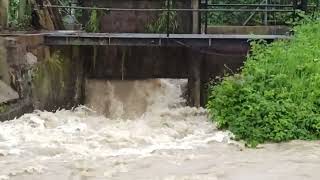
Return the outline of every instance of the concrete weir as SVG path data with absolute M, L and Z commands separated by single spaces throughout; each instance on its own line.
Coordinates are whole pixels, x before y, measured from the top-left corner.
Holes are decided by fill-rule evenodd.
M 241 67 L 250 48 L 249 39 L 263 39 L 269 42 L 279 39 L 288 39 L 285 28 L 281 27 L 208 27 L 208 34 L 199 34 L 202 30 L 199 19 L 202 14 L 196 11 L 182 12 L 177 12 L 177 22 L 179 26 L 172 35 L 168 32 L 163 34 L 149 33 L 146 27 L 156 20 L 158 16 L 157 12 L 145 11 L 138 12 L 128 11 L 119 12 L 111 11 L 101 16 L 99 33 L 87 33 L 79 31 L 61 31 L 29 33 L 18 33 L 0 34 L 0 82 L 11 88 L 12 94 L 18 95 L 18 98 L 12 98 L 0 103 L 0 120 L 11 119 L 24 113 L 36 109 L 53 111 L 62 108 L 71 108 L 84 102 L 85 92 L 84 84 L 85 79 L 108 80 L 140 80 L 166 78 L 175 79 L 188 79 L 188 102 L 190 106 L 203 106 L 206 102 L 207 84 L 218 76 L 222 76 L 226 73 L 233 74 Z M 121 0 L 115 1 L 95 0 L 93 1 L 83 1 L 81 6 L 92 7 L 98 4 L 102 7 L 124 8 L 128 9 L 163 8 L 163 1 L 143 0 L 139 1 L 131 0 Z M 174 5 L 179 9 L 199 9 L 200 0 L 177 0 Z M 1 109 L 11 109 L 15 112 L 7 112 L 6 116 L 1 116 Z M 83 22 L 87 23 L 90 16 L 84 11 Z M 0 26 L 7 24 L 2 20 Z M 0 14 L 5 11 L 2 7 Z M 257 35 L 247 35 L 252 33 Z M 22 107 L 17 109 L 12 107 Z
M 161 39 L 163 43 L 155 45 L 147 45 L 151 40 L 138 33 L 132 37 L 127 34 L 116 34 L 120 41 L 113 37 L 113 44 L 100 43 L 99 38 L 105 38 L 104 33 L 79 33 L 75 35 L 69 32 L 62 33 L 56 32 L 52 33 L 26 34 L 0 34 L 3 50 L 1 61 L 1 81 L 12 87 L 14 92 L 20 97 L 13 101 L 33 108 L 20 108 L 29 111 L 33 109 L 54 110 L 61 108 L 70 108 L 83 102 L 85 92 L 83 86 L 85 78 L 94 79 L 123 80 L 139 80 L 164 78 L 179 79 L 188 79 L 188 105 L 199 107 L 204 105 L 206 101 L 206 85 L 213 79 L 226 73 L 234 73 L 241 67 L 250 47 L 248 40 L 250 37 L 263 38 L 269 41 L 276 39 L 289 38 L 285 36 L 265 35 L 261 36 L 211 35 L 191 35 L 185 39 L 183 35 L 172 35 L 168 38 L 162 39 L 162 35 L 151 35 Z M 23 112 L 5 116 L 8 120 Z M 58 57 L 58 68 L 51 68 L 54 64 Z M 77 39 L 73 40 L 62 41 L 71 36 Z M 143 42 L 135 45 L 135 41 Z M 83 42 L 81 38 L 87 38 Z M 176 43 L 177 39 L 182 43 Z

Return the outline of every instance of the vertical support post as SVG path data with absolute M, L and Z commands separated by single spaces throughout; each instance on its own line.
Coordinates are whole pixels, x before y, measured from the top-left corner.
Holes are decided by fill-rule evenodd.
M 72 82 L 76 83 L 74 85 L 74 95 L 73 100 L 75 101 L 71 104 L 75 105 L 78 105 L 82 103 L 83 93 L 84 87 L 83 89 L 84 80 L 83 59 L 80 53 L 84 51 L 81 51 L 81 47 L 79 46 L 72 46 L 71 49 L 72 54 L 71 61 L 72 66 L 73 64 L 74 69 L 73 69 L 76 73 L 75 80 Z
M 69 16 L 70 15 L 74 15 L 72 13 L 73 9 L 72 8 L 68 9 Z M 68 6 L 70 6 L 71 8 L 72 4 L 71 1 L 70 3 L 69 1 Z
M 205 34 L 207 34 L 208 26 L 208 11 L 206 11 L 205 14 Z M 208 0 L 205 0 L 205 9 L 208 9 Z
M 297 0 L 293 0 L 293 21 L 295 21 L 296 17 L 296 12 L 298 5 L 298 4 Z
M 264 20 L 264 25 L 267 26 L 268 24 L 268 11 L 267 13 L 268 7 L 268 0 L 265 0 L 265 7 Z
M 201 77 L 200 94 L 200 105 L 204 108 L 207 102 L 208 96 L 208 91 L 207 84 L 209 81 L 206 66 L 207 68 L 207 54 L 202 54 L 201 56 L 200 73 Z
M 203 59 L 201 55 L 199 57 L 199 53 L 192 51 L 190 53 L 188 67 L 189 65 L 189 74 L 188 83 L 189 101 L 189 105 L 191 106 L 200 107 L 201 105 L 201 93 L 202 91 L 201 86 L 202 88 L 201 81 L 201 69 L 202 61 Z
M 0 0 L 0 30 L 2 26 L 2 28 L 6 28 L 7 27 L 8 17 L 8 12 L 9 0 Z
M 167 1 L 167 26 L 166 24 L 167 28 L 166 27 L 167 30 L 167 37 L 169 37 L 170 33 L 170 8 L 171 0 L 167 0 L 166 3 Z
M 192 33 L 197 34 L 199 33 L 199 11 L 195 11 L 197 9 L 199 9 L 199 1 L 201 0 L 190 0 L 193 2 L 191 3 L 192 9 L 194 9 L 193 13 L 192 11 L 192 26 L 193 28 Z

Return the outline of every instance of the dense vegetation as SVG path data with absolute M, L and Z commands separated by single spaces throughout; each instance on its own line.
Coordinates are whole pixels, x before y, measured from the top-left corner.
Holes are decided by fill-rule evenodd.
M 260 143 L 269 142 L 277 142 L 298 139 L 311 140 L 320 138 L 320 35 L 320 22 L 318 19 L 313 21 L 309 19 L 294 29 L 295 34 L 292 40 L 288 41 L 278 41 L 268 45 L 264 43 L 260 43 L 254 42 L 251 55 L 248 58 L 240 74 L 236 74 L 225 78 L 220 84 L 211 88 L 209 100 L 207 107 L 212 118 L 218 125 L 222 129 L 228 129 L 233 132 L 237 140 L 242 139 L 246 141 L 248 145 L 255 146 Z
M 32 9 L 30 4 L 28 0 L 10 0 L 9 3 L 8 19 L 9 27 L 13 28 L 11 29 L 22 30 L 30 28 L 31 18 L 31 13 Z
M 276 25 L 291 24 L 291 21 L 295 15 L 291 12 L 270 12 L 266 14 L 263 12 L 233 12 L 227 11 L 229 12 L 224 12 L 218 11 L 220 12 L 211 12 L 207 13 L 208 17 L 208 24 L 211 25 L 263 25 L 265 20 L 265 15 L 267 15 L 267 20 L 269 25 Z M 265 4 L 267 0 L 209 0 L 209 4 Z M 268 5 L 292 5 L 293 0 L 268 0 Z M 257 9 L 257 7 L 233 7 L 225 6 L 221 7 L 219 6 L 214 9 L 220 9 L 224 8 L 231 9 Z M 278 9 L 283 10 L 289 10 L 292 8 L 286 7 L 277 8 L 273 7 L 270 7 L 267 9 L 272 10 Z M 308 0 L 309 5 L 317 5 L 317 0 Z M 313 11 L 312 7 L 309 11 Z M 264 9 L 261 6 L 260 9 Z M 208 8 L 213 8 L 212 6 Z

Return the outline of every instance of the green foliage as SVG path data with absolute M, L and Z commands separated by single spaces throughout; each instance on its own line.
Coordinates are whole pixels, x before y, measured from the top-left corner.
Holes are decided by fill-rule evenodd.
M 208 25 L 242 25 L 248 20 L 247 25 L 264 25 L 264 20 L 265 12 L 254 12 L 256 13 L 248 12 L 207 12 L 208 18 Z M 267 14 L 268 24 L 278 25 L 278 24 L 282 25 L 292 21 L 294 16 L 292 12 L 270 12 Z M 265 4 L 265 0 L 208 0 L 212 4 Z M 283 5 L 292 5 L 292 0 L 268 0 L 268 4 Z M 317 0 L 309 0 L 309 5 L 315 5 Z M 226 8 L 234 9 L 238 9 L 238 7 L 216 7 L 217 9 Z M 292 8 L 275 8 L 271 7 L 269 9 L 277 9 L 288 10 Z M 257 9 L 254 7 L 241 7 L 241 9 Z
M 7 111 L 8 109 L 7 105 L 3 104 L 0 104 L 0 113 L 3 113 Z
M 9 3 L 9 22 L 12 22 L 17 20 L 19 5 L 19 1 L 21 0 L 10 0 Z
M 72 69 L 72 65 L 71 61 L 68 56 L 64 56 L 60 51 L 55 51 L 52 55 L 44 60 L 39 62 L 33 70 L 32 77 L 32 91 L 36 94 L 35 98 L 45 99 L 49 101 L 53 99 L 60 99 L 65 96 L 67 85 L 66 87 L 66 83 L 71 81 L 70 76 L 71 75 L 69 69 Z M 63 50 L 62 52 L 68 52 Z
M 240 74 L 227 77 L 218 85 L 210 88 L 210 94 L 207 106 L 212 119 L 217 122 L 219 128 L 232 130 L 237 140 L 242 139 L 246 141 L 248 145 L 255 147 L 257 144 L 267 142 L 279 142 L 297 139 L 308 140 L 320 139 L 320 40 L 319 36 L 320 32 L 320 20 L 308 20 L 294 28 L 295 34 L 293 38 L 289 41 L 278 41 L 271 44 L 267 44 L 259 42 L 252 42 L 252 53 L 248 58 Z
M 8 19 L 9 25 L 10 28 L 16 30 L 26 30 L 30 29 L 31 19 L 31 7 L 28 2 L 26 5 L 27 6 L 22 8 L 24 8 L 24 13 L 26 14 L 21 15 L 20 13 L 21 18 L 19 18 L 19 6 L 21 5 L 20 0 L 10 0 L 9 3 L 9 15 Z
M 147 31 L 151 33 L 166 33 L 168 29 L 168 20 L 169 19 L 169 31 L 171 33 L 176 33 L 178 29 L 179 26 L 177 18 L 177 12 L 173 11 L 170 11 L 169 14 L 167 11 L 163 11 L 163 12 L 159 14 L 158 18 L 153 22 L 147 25 Z M 172 1 L 171 0 L 169 5 L 172 10 L 175 6 L 174 2 Z M 166 9 L 168 6 L 169 1 L 166 1 L 163 7 L 163 9 Z M 168 17 L 168 15 L 169 15 L 169 18 Z
M 96 33 L 100 31 L 100 20 L 103 13 L 102 11 L 94 10 L 92 10 L 90 16 L 90 18 L 86 26 L 86 31 L 89 32 Z
M 208 14 L 207 12 L 208 18 L 208 24 L 211 25 L 226 25 L 224 24 L 233 25 L 241 25 L 250 17 L 251 13 L 249 12 L 209 12 Z M 263 0 L 215 0 L 210 2 L 213 4 L 261 4 L 259 3 Z M 261 13 L 254 13 L 254 15 L 252 19 L 251 17 L 250 23 L 260 24 L 262 19 L 261 18 Z M 217 9 L 225 8 L 227 7 L 217 7 Z M 230 7 L 233 8 L 238 8 L 236 7 Z
M 33 77 L 34 82 L 37 83 L 41 83 L 44 78 L 45 78 L 46 74 L 54 74 L 57 76 L 61 76 L 61 75 L 63 71 L 63 60 L 59 53 L 54 53 L 51 57 L 40 63 L 37 66 L 34 70 Z

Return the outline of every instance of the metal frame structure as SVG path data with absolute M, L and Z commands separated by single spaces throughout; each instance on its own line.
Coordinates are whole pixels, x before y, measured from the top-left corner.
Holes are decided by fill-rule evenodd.
M 159 47 L 164 46 L 168 47 L 169 46 L 177 46 L 198 47 L 209 48 L 215 45 L 225 42 L 240 42 L 246 44 L 248 43 L 248 40 L 253 40 L 262 39 L 268 41 L 273 41 L 279 39 L 289 39 L 291 36 L 281 35 L 225 35 L 203 34 L 170 34 L 168 37 L 167 34 L 159 34 L 137 33 L 89 33 L 77 32 L 73 33 L 55 32 L 50 33 L 43 33 L 46 45 L 75 45 L 80 46 L 84 45 L 105 46 L 157 46 Z
M 284 5 L 276 4 L 270 4 L 266 3 L 258 4 L 209 4 L 209 0 L 199 0 L 199 9 L 181 9 L 171 8 L 170 5 L 171 0 L 167 0 L 168 2 L 166 8 L 152 8 L 148 9 L 138 8 L 134 8 L 130 9 L 126 8 L 120 8 L 98 7 L 72 6 L 60 5 L 39 5 L 42 7 L 47 8 L 70 9 L 93 10 L 99 10 L 111 12 L 114 11 L 127 11 L 150 12 L 167 12 L 167 22 L 166 33 L 168 37 L 170 33 L 170 25 L 169 21 L 170 17 L 170 12 L 174 11 L 175 12 L 199 12 L 200 14 L 198 24 L 200 31 L 201 27 L 202 18 L 201 13 L 204 13 L 205 23 L 205 33 L 207 33 L 208 23 L 208 12 L 249 12 L 256 13 L 258 12 L 265 13 L 265 25 L 267 25 L 267 19 L 268 13 L 275 12 L 282 13 L 286 13 L 291 12 L 295 15 L 298 7 L 298 0 L 293 0 L 293 4 L 282 4 Z M 317 0 L 317 4 L 314 6 L 307 6 L 314 8 L 319 8 L 319 0 Z M 267 2 L 269 0 L 263 0 Z

